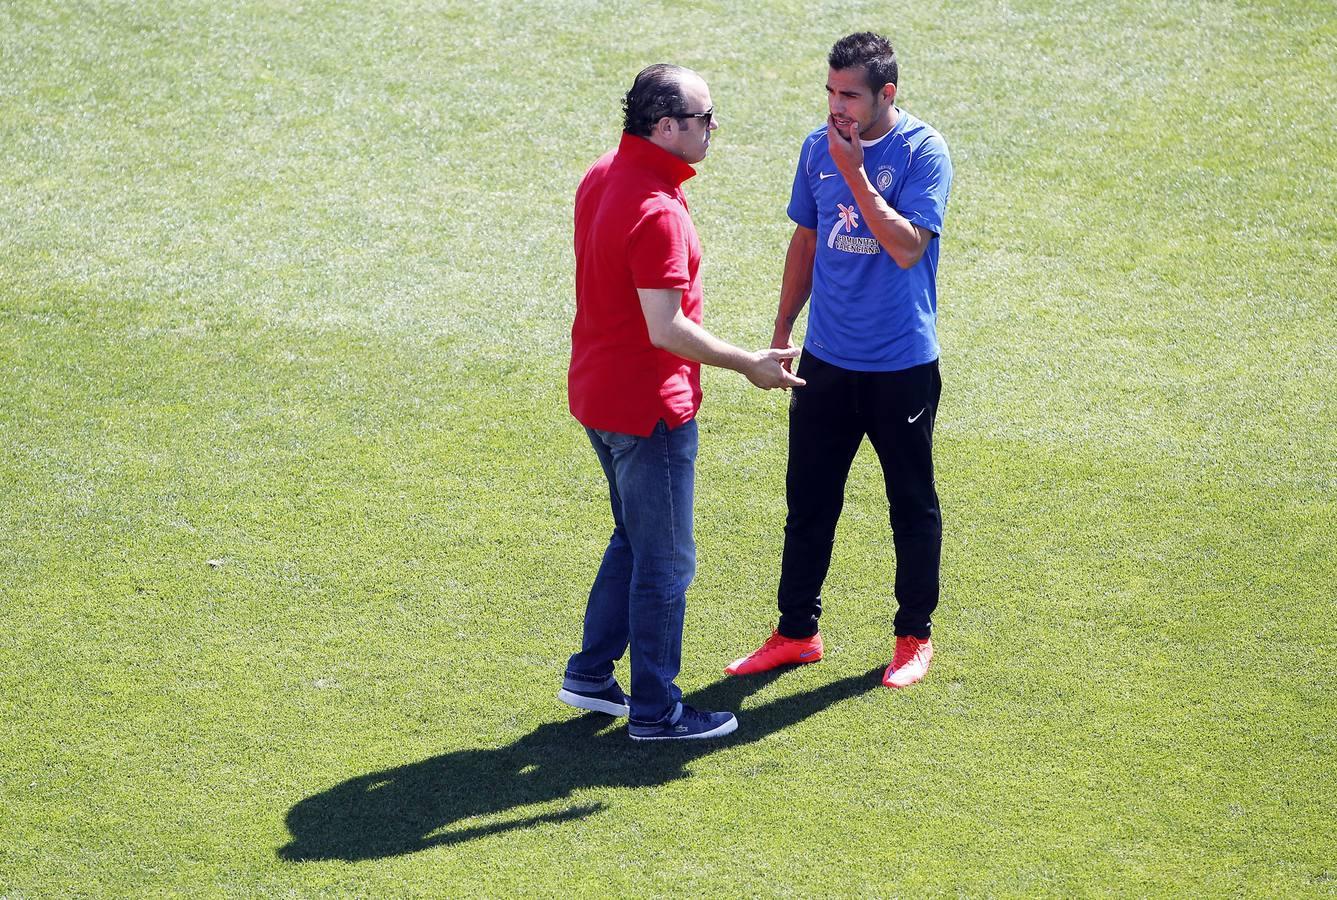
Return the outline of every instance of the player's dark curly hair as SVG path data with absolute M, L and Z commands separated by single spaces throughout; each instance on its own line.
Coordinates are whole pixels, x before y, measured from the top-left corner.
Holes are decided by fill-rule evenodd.
M 647 67 L 638 74 L 632 86 L 623 99 L 624 131 L 628 134 L 649 138 L 655 124 L 666 115 L 670 117 L 685 111 L 685 100 L 681 87 L 682 75 L 690 70 L 671 64 L 659 63 Z
M 895 51 L 887 38 L 872 32 L 861 32 L 846 36 L 834 44 L 828 57 L 829 67 L 837 71 L 859 66 L 865 67 L 866 79 L 871 90 L 875 95 L 887 84 L 897 85 L 898 67 Z

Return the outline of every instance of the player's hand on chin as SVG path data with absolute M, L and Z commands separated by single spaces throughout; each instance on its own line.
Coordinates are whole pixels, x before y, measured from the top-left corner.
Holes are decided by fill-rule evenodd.
M 843 176 L 849 177 L 857 173 L 863 164 L 863 152 L 859 137 L 859 125 L 857 121 L 851 122 L 848 139 L 839 132 L 833 116 L 828 115 L 828 140 L 830 155 Z

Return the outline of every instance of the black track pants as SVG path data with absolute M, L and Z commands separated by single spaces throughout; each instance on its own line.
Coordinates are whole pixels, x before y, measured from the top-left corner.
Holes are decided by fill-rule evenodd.
M 790 409 L 789 450 L 786 489 L 788 508 L 778 599 L 781 635 L 793 638 L 809 637 L 818 630 L 822 585 L 827 574 L 850 466 L 865 434 L 881 460 L 896 555 L 895 592 L 898 608 L 894 622 L 895 635 L 930 636 L 932 614 L 938 603 L 942 521 L 933 478 L 932 431 L 942 388 L 937 361 L 895 372 L 862 372 L 843 369 L 805 351 L 798 369 L 808 385 L 794 389 Z

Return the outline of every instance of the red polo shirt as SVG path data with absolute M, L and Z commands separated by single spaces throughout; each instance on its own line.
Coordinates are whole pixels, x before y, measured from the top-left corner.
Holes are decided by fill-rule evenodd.
M 575 198 L 576 313 L 572 329 L 572 353 L 568 376 L 569 408 L 575 418 L 589 428 L 647 436 L 661 418 L 672 428 L 693 419 L 701 403 L 700 365 L 652 346 L 636 288 L 681 290 L 683 315 L 699 324 L 702 320 L 702 284 L 700 274 L 700 246 L 680 185 L 696 173 L 689 164 L 643 138 L 624 134 L 618 147 L 601 157 L 583 177 Z

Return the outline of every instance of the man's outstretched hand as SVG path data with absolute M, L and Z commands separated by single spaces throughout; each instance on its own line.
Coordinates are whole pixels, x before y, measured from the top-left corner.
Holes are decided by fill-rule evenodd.
M 779 388 L 784 389 L 806 385 L 805 381 L 792 373 L 785 367 L 802 352 L 798 347 L 762 349 L 754 353 L 751 364 L 744 369 L 743 373 L 751 383 L 760 388 L 767 389 Z

